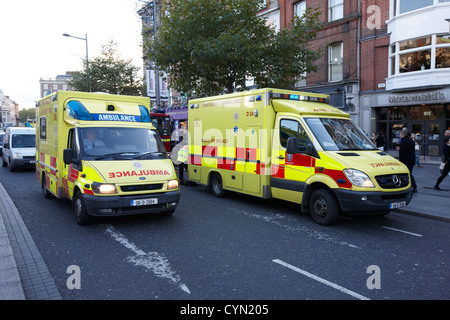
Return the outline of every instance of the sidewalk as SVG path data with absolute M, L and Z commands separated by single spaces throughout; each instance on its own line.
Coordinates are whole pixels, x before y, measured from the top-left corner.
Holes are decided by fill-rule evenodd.
M 34 242 L 17 209 L 2 184 L 0 182 L 0 300 L 58 300 L 62 299 L 50 274 Z M 446 177 L 440 186 L 442 191 L 434 190 L 433 187 L 439 175 L 438 164 L 423 164 L 422 168 L 414 167 L 413 172 L 418 188 L 418 193 L 414 194 L 409 206 L 395 211 L 407 214 L 412 214 L 445 221 L 450 221 L 449 199 L 450 195 L 450 177 Z

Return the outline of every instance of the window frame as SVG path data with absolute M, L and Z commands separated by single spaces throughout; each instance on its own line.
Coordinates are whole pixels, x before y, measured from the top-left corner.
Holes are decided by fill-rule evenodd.
M 343 42 L 338 42 L 336 43 L 330 44 L 328 47 L 328 81 L 331 82 L 335 82 L 342 81 L 344 77 L 344 70 L 343 65 L 344 61 L 343 48 Z M 334 62 L 333 59 L 333 48 L 339 46 L 340 54 L 340 58 L 338 62 Z M 333 67 L 335 66 L 339 66 L 340 68 L 340 75 L 339 79 L 334 79 L 333 74 Z

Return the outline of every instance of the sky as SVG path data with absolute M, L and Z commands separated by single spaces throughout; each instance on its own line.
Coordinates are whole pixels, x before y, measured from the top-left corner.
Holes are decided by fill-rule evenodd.
M 101 46 L 106 44 L 112 39 L 117 45 L 117 50 L 123 59 L 132 59 L 132 64 L 142 69 L 142 42 L 140 16 L 136 13 L 141 7 L 144 0 L 0 0 L 0 89 L 6 95 L 19 104 L 19 109 L 35 107 L 35 100 L 40 99 L 40 93 L 39 82 L 40 78 L 50 78 L 55 79 L 57 75 L 63 75 L 68 71 L 80 71 L 83 67 L 83 60 L 86 56 L 86 41 L 62 36 L 65 32 L 75 37 L 84 38 L 87 33 L 89 59 L 101 55 Z

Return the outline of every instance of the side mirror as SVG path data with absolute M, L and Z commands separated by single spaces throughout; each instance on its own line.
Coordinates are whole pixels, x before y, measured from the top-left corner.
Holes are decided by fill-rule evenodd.
M 63 152 L 63 162 L 67 165 L 73 163 L 74 163 L 74 151 L 71 149 L 64 149 Z
M 289 154 L 293 154 L 298 153 L 298 149 L 299 139 L 295 137 L 289 137 L 287 141 L 286 152 Z

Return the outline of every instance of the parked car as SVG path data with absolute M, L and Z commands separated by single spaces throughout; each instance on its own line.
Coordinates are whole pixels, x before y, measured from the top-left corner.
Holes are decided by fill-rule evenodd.
M 35 128 L 15 127 L 8 127 L 6 130 L 2 152 L 2 166 L 9 166 L 10 170 L 14 171 L 18 168 L 35 168 L 36 152 L 35 144 L 36 146 Z
M 0 156 L 2 155 L 2 151 L 4 142 L 3 140 L 5 135 L 5 132 L 3 131 L 1 132 L 0 133 Z

